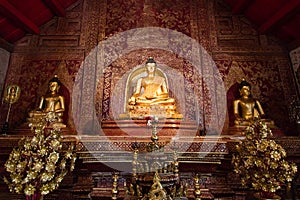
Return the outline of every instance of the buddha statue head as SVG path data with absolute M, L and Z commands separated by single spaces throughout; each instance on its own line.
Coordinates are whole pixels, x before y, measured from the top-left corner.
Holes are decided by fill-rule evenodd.
M 49 80 L 48 87 L 49 91 L 52 93 L 58 93 L 59 89 L 61 85 L 61 83 L 57 76 L 58 75 L 54 75 L 54 76 L 53 78 Z
M 146 62 L 146 66 L 147 72 L 151 74 L 151 73 L 155 73 L 156 68 L 156 64 L 155 60 L 151 57 L 149 57 L 149 58 Z
M 251 85 L 244 79 L 240 82 L 239 87 L 239 92 L 241 97 L 249 97 L 251 94 Z

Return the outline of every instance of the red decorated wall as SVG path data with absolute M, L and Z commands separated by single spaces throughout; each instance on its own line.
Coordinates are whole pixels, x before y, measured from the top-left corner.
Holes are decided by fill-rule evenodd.
M 253 96 L 260 100 L 268 117 L 274 120 L 277 125 L 289 135 L 293 134 L 292 129 L 293 125 L 289 118 L 289 105 L 296 97 L 296 90 L 291 66 L 285 46 L 275 38 L 267 35 L 260 35 L 248 20 L 240 15 L 232 15 L 228 6 L 221 0 L 208 1 L 204 0 L 191 1 L 179 0 L 157 0 L 119 1 L 80 0 L 69 8 L 65 18 L 55 18 L 42 27 L 40 35 L 29 35 L 18 41 L 12 54 L 5 84 L 18 84 L 22 88 L 21 97 L 17 103 L 12 106 L 10 122 L 13 128 L 18 128 L 26 121 L 27 113 L 36 106 L 38 99 L 47 89 L 47 82 L 57 73 L 63 84 L 62 92 L 67 98 L 68 107 L 67 118 L 68 127 L 73 130 L 78 129 L 77 124 L 86 133 L 92 132 L 98 121 L 114 119 L 115 114 L 121 113 L 124 102 L 124 87 L 126 78 L 131 70 L 144 63 L 150 55 L 160 64 L 170 67 L 170 71 L 175 70 L 183 79 L 172 79 L 172 75 L 168 74 L 171 95 L 179 100 L 184 99 L 184 103 L 177 106 L 187 120 L 199 120 L 202 126 L 212 123 L 221 124 L 219 118 L 224 118 L 223 134 L 231 124 L 232 117 L 232 100 L 237 96 L 236 85 L 243 78 L 251 83 Z M 218 92 L 218 85 L 212 77 L 219 73 L 226 92 Z M 190 47 L 184 42 L 182 38 L 173 36 L 177 32 L 192 40 Z M 159 27 L 163 31 L 151 35 L 152 27 Z M 110 39 L 124 32 L 129 34 L 110 42 Z M 210 68 L 208 56 L 214 61 L 217 70 Z M 204 48 L 195 54 L 195 43 Z M 117 102 L 113 100 L 114 93 L 122 94 Z M 7 107 L 4 103 L 1 108 L 1 113 L 7 112 Z M 193 66 L 194 57 L 200 62 L 199 66 Z M 120 49 L 130 49 L 122 54 L 118 53 Z M 221 103 L 223 93 L 227 101 Z M 1 115 L 1 122 L 4 123 L 5 115 Z M 109 40 L 109 45 L 99 46 Z M 165 36 L 165 30 L 169 30 L 169 35 Z M 208 53 L 204 57 L 203 49 Z M 226 105 L 224 110 L 220 104 Z

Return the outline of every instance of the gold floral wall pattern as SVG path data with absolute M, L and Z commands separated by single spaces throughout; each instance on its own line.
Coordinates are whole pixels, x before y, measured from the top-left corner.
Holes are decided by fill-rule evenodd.
M 190 35 L 190 5 L 183 0 L 170 1 L 170 0 L 161 1 L 159 0 L 141 0 L 133 1 L 135 0 L 125 1 L 114 0 L 107 2 L 107 13 L 106 24 L 110 24 L 105 28 L 106 36 L 109 36 L 119 32 L 125 31 L 131 29 L 151 26 L 167 28 L 179 31 L 187 35 Z

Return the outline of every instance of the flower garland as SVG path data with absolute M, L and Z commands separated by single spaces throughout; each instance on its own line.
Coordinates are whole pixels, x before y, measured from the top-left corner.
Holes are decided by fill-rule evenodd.
M 246 138 L 236 145 L 237 153 L 233 155 L 232 163 L 234 168 L 234 172 L 240 175 L 242 186 L 252 185 L 255 190 L 264 192 L 269 193 L 275 193 L 279 188 L 280 190 L 281 185 L 287 182 L 291 182 L 295 175 L 297 171 L 297 167 L 295 163 L 291 163 L 285 160 L 286 152 L 283 147 L 270 138 L 272 135 L 271 131 L 264 122 L 260 120 L 255 120 L 253 124 L 246 128 L 244 133 Z
M 32 196 L 36 194 L 45 195 L 58 188 L 59 185 L 68 171 L 73 171 L 76 159 L 76 155 L 74 152 L 74 146 L 72 145 L 64 152 L 62 152 L 62 138 L 60 134 L 60 130 L 54 126 L 51 127 L 53 121 L 48 118 L 42 118 L 35 124 L 31 124 L 31 130 L 35 133 L 32 138 L 27 137 L 20 140 L 18 147 L 14 148 L 10 154 L 8 159 L 5 164 L 5 170 L 9 173 L 9 177 L 4 177 L 4 181 L 8 186 L 11 192 L 15 192 L 19 194 L 23 193 L 27 196 Z

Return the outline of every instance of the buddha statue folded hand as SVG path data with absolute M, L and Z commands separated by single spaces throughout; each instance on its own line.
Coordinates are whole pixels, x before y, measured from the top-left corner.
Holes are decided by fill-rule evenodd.
M 49 81 L 48 88 L 49 89 L 47 94 L 41 97 L 38 108 L 29 112 L 29 116 L 27 120 L 28 122 L 33 123 L 37 122 L 39 118 L 44 117 L 50 117 L 54 121 L 56 126 L 63 128 L 67 126 L 63 123 L 63 114 L 65 110 L 64 97 L 58 94 L 61 83 L 57 76 L 56 75 Z
M 157 68 L 155 61 L 150 57 L 146 63 L 147 76 L 139 79 L 136 84 L 136 89 L 133 94 L 128 101 L 127 109 L 131 118 L 144 118 L 148 116 L 157 116 L 161 118 L 175 118 L 179 119 L 183 118 L 181 114 L 177 113 L 176 110 L 175 99 L 170 97 L 169 96 L 167 84 L 165 78 L 155 73 Z

